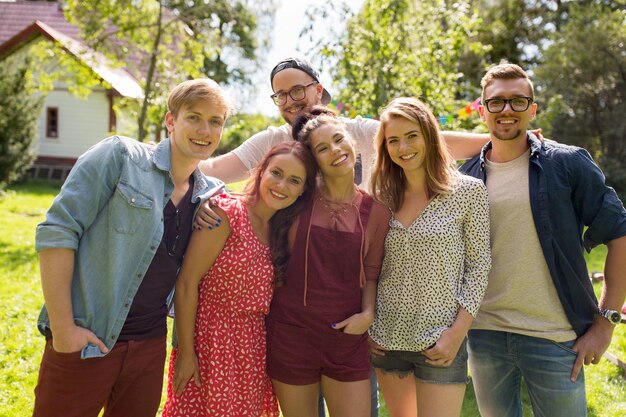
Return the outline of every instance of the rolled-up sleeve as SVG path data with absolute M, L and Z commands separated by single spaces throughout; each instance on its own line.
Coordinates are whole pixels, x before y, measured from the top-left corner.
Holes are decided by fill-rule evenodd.
M 255 168 L 269 150 L 275 145 L 282 142 L 284 140 L 290 140 L 291 138 L 290 134 L 282 127 L 278 128 L 274 127 L 270 127 L 263 131 L 259 132 L 247 139 L 240 145 L 232 151 L 240 160 L 243 163 L 247 170 L 251 170 Z
M 576 148 L 569 171 L 575 185 L 573 200 L 577 211 L 584 224 L 588 227 L 584 235 L 584 248 L 589 251 L 599 244 L 605 244 L 612 240 L 626 235 L 626 211 L 623 204 L 612 187 L 606 185 L 604 175 L 586 150 L 580 148 Z

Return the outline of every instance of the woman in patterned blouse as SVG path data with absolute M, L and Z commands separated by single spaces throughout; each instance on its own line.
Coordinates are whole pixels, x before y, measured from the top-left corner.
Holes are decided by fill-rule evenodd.
M 372 359 L 383 395 L 391 416 L 459 416 L 467 381 L 466 334 L 478 310 L 486 288 L 490 262 L 488 201 L 486 189 L 482 182 L 458 173 L 441 137 L 436 120 L 430 110 L 415 98 L 399 98 L 392 101 L 381 114 L 381 126 L 376 137 L 377 158 L 371 181 L 374 196 L 392 209 L 393 215 L 385 242 L 385 256 L 378 287 L 375 319 L 370 329 Z

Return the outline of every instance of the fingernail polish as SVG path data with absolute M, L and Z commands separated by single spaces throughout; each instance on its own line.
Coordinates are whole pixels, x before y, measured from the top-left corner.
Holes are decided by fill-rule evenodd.
M 209 225 L 208 228 L 210 230 L 212 230 L 212 226 Z
M 331 323 L 331 327 L 333 327 L 333 329 L 336 325 L 334 322 L 332 325 Z

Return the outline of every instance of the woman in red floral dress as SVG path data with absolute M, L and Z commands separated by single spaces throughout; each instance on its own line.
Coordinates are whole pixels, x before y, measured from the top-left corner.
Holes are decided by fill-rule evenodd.
M 308 150 L 296 141 L 275 146 L 263 159 L 241 195 L 221 195 L 215 199 L 215 210 L 225 222 L 219 227 L 193 232 L 176 285 L 175 310 L 178 346 L 173 349 L 171 357 L 164 417 L 189 416 L 215 417 L 264 416 L 280 416 L 272 386 L 266 372 L 266 334 L 264 322 L 272 296 L 274 280 L 274 263 L 279 271 L 286 266 L 287 243 L 285 231 L 311 197 L 315 179 L 315 164 Z

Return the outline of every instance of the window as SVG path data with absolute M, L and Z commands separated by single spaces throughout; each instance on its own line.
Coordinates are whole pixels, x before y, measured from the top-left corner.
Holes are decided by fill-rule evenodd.
M 46 136 L 49 138 L 57 138 L 58 136 L 59 123 L 58 120 L 58 108 L 54 107 L 47 107 L 46 126 Z

